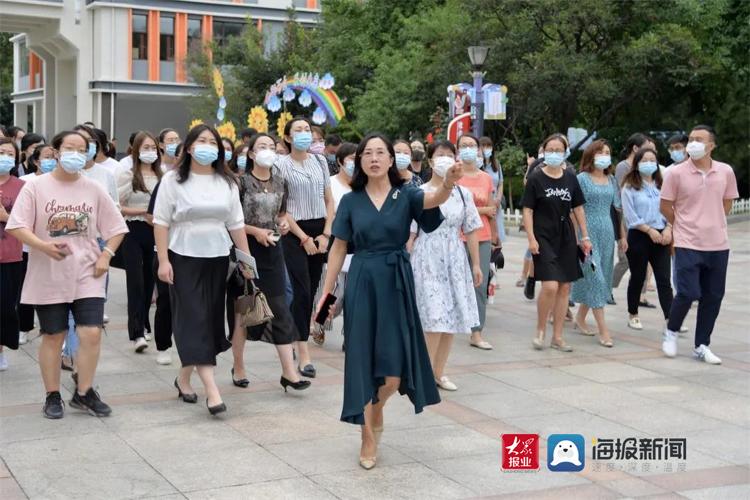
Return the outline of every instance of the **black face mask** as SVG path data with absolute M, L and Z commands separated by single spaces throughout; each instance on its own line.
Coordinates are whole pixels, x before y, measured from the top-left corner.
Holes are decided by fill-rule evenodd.
M 414 150 L 411 157 L 412 161 L 423 161 L 424 156 L 424 152 L 419 150 Z

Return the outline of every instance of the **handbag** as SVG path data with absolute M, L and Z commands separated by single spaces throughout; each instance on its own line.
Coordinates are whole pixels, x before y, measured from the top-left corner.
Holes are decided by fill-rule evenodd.
M 491 261 L 497 269 L 504 269 L 504 256 L 502 252 L 502 247 L 498 247 L 493 249 L 491 255 Z
M 259 290 L 251 280 L 245 280 L 244 293 L 237 299 L 235 305 L 235 310 L 240 316 L 240 322 L 242 327 L 251 327 L 264 324 L 273 319 L 274 315 L 263 292 Z

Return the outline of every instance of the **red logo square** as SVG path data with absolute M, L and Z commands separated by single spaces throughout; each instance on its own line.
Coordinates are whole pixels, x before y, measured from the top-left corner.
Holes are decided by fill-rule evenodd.
M 539 469 L 539 434 L 502 434 L 501 438 L 502 448 L 502 471 L 534 471 Z

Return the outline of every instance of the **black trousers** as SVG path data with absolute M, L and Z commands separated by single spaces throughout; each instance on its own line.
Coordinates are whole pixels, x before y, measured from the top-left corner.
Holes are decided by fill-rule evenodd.
M 24 304 L 19 302 L 18 307 L 19 331 L 28 332 L 34 329 L 34 309 L 32 305 Z M 20 289 L 22 289 L 25 276 L 28 264 L 28 253 L 24 251 L 23 255 L 21 281 L 20 284 Z M 20 300 L 20 293 L 18 299 Z
M 154 258 L 153 277 L 157 291 L 156 308 L 154 318 L 154 335 L 158 351 L 163 351 L 172 347 L 172 317 L 169 288 L 169 284 L 158 279 L 158 259 Z
M 626 253 L 631 273 L 627 291 L 628 311 L 631 315 L 637 315 L 641 292 L 646 277 L 647 265 L 651 263 L 656 284 L 660 304 L 665 320 L 669 318 L 673 297 L 673 293 L 671 285 L 671 259 L 669 246 L 654 243 L 647 234 L 636 229 L 630 229 L 627 236 L 628 248 Z
M 297 237 L 289 233 L 282 238 L 285 261 L 292 285 L 294 296 L 290 307 L 295 325 L 299 333 L 299 341 L 306 342 L 309 336 L 311 317 L 314 305 L 314 296 L 320 281 L 324 260 L 324 254 L 319 254 L 308 256 Z M 314 238 L 322 234 L 325 226 L 325 219 L 317 219 L 296 221 L 300 228 L 309 236 Z
M 19 333 L 19 322 L 17 309 L 21 288 L 23 273 L 23 265 L 22 261 L 8 263 L 0 263 L 0 345 L 13 349 L 18 349 Z
M 135 340 L 139 337 L 143 337 L 147 326 L 150 306 L 154 285 L 153 273 L 154 249 L 153 227 L 143 221 L 127 221 L 129 231 L 125 236 L 122 245 L 122 253 L 125 266 L 128 304 L 128 331 L 130 340 Z

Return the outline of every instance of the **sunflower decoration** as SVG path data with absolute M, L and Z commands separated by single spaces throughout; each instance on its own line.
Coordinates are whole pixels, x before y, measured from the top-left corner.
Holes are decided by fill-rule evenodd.
M 288 112 L 282 112 L 279 117 L 277 123 L 277 134 L 280 138 L 284 136 L 284 131 L 286 124 L 294 117 Z
M 228 138 L 233 144 L 236 140 L 236 131 L 235 127 L 232 122 L 226 122 L 216 127 L 217 131 L 222 138 Z
M 265 109 L 261 106 L 255 106 L 249 111 L 247 123 L 249 127 L 263 133 L 267 133 L 269 129 L 268 114 Z
M 222 75 L 218 68 L 214 66 L 213 71 L 213 83 L 215 91 L 217 96 L 222 97 L 224 96 L 224 84 Z
M 204 123 L 201 119 L 193 119 L 189 125 L 188 130 L 190 130 L 196 126 L 200 125 Z

